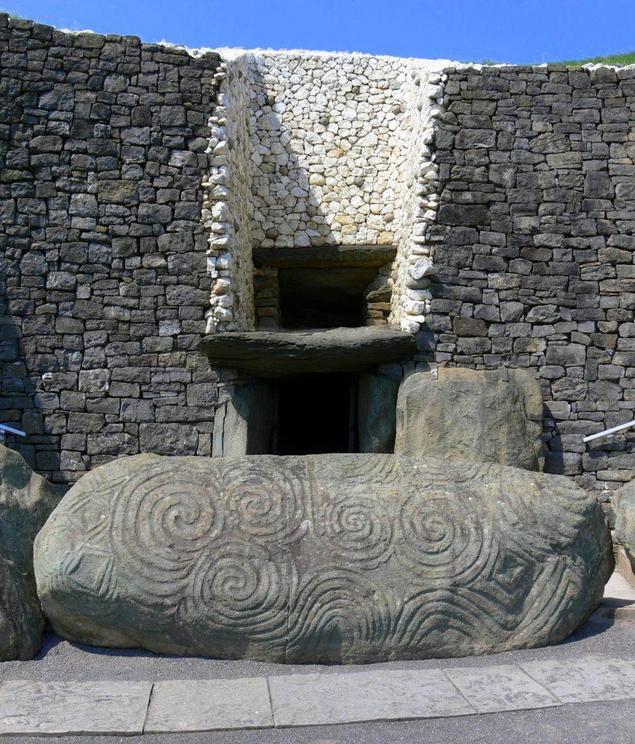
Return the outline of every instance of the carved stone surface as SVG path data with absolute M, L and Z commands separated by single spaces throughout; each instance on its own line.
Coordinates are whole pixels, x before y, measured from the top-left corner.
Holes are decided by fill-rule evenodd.
M 494 465 L 382 455 L 340 454 L 297 457 L 256 456 L 230 459 L 173 458 L 144 455 L 114 461 L 87 474 L 67 494 L 35 541 L 35 566 L 39 595 L 46 613 L 60 635 L 76 641 L 107 646 L 141 646 L 154 651 L 287 662 L 361 663 L 384 660 L 469 655 L 556 643 L 570 634 L 598 604 L 612 567 L 610 538 L 598 501 L 565 478 Z
M 453 458 L 496 463 L 537 471 L 542 445 L 543 402 L 538 383 L 528 372 L 521 370 L 478 371 L 464 368 L 439 368 L 437 378 L 428 373 L 416 373 L 407 378 L 400 386 L 397 404 L 397 424 L 395 453 L 416 456 Z
M 0 445 L 0 661 L 32 658 L 39 650 L 44 621 L 37 596 L 33 572 L 32 550 L 35 537 L 58 501 L 54 489 L 45 479 L 34 473 L 20 454 Z
M 635 571 L 635 479 L 617 491 L 614 501 L 616 517 L 615 528 L 616 535 L 619 541 L 623 546 L 630 561 L 633 571 Z

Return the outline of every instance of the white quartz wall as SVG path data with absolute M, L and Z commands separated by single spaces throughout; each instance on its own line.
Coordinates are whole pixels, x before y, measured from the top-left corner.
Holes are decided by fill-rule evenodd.
M 427 309 L 429 283 L 425 261 L 431 257 L 425 228 L 436 212 L 435 171 L 431 130 L 442 98 L 441 62 L 348 54 L 225 51 L 225 77 L 221 84 L 222 101 L 211 122 L 209 197 L 205 214 L 210 233 L 210 269 L 215 279 L 208 325 L 209 332 L 253 328 L 254 320 L 251 251 L 253 247 L 302 247 L 341 244 L 395 245 L 399 252 L 393 268 L 394 287 L 390 323 L 416 333 Z
M 256 169 L 252 183 L 254 206 L 251 229 L 255 244 L 263 246 L 302 246 L 332 244 L 392 244 L 395 239 L 396 196 L 401 190 L 403 152 L 400 147 L 398 132 L 405 112 L 404 85 L 407 79 L 407 64 L 404 60 L 357 55 L 270 53 L 254 56 L 250 135 Z
M 443 87 L 447 76 L 431 67 L 429 63 L 410 60 L 409 73 L 404 92 L 407 106 L 400 130 L 401 144 L 400 149 L 404 156 L 400 164 L 402 174 L 396 235 L 397 254 L 393 270 L 392 311 L 388 322 L 414 334 L 418 331 L 429 310 L 433 247 L 429 239 L 429 228 L 436 218 L 438 206 L 438 167 L 435 161 L 434 140 L 435 130 L 443 111 Z
M 211 138 L 208 150 L 210 176 L 207 183 L 203 217 L 209 230 L 208 268 L 213 278 L 211 302 L 207 325 L 208 332 L 254 329 L 253 268 L 251 253 L 253 239 L 250 233 L 250 223 L 253 206 L 251 191 L 251 144 L 249 139 L 250 93 L 248 79 L 249 59 L 243 56 L 224 62 L 224 76 L 220 88 L 219 104 L 210 120 Z

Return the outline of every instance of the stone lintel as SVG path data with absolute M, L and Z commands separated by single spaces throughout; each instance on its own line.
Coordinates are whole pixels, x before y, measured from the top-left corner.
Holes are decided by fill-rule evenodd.
M 338 245 L 334 246 L 300 247 L 287 248 L 275 247 L 271 248 L 255 247 L 253 251 L 253 262 L 255 267 L 290 268 L 304 268 L 309 269 L 337 267 L 379 267 L 393 261 L 396 255 L 396 247 L 391 245 Z
M 396 328 L 378 327 L 337 328 L 325 330 L 254 332 L 230 332 L 204 337 L 199 348 L 213 367 L 241 370 L 256 377 L 277 378 L 306 373 L 354 373 L 366 371 L 384 363 L 394 362 L 410 358 L 417 351 L 415 337 Z

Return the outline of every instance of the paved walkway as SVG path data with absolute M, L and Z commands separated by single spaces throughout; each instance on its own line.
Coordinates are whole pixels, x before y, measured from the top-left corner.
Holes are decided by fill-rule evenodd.
M 587 656 L 571 662 L 542 661 L 492 666 L 485 668 L 453 668 L 446 671 L 381 669 L 358 672 L 344 671 L 334 674 L 304 674 L 224 680 L 207 680 L 64 682 L 8 681 L 0 684 L 0 735 L 123 734 L 197 732 L 218 730 L 301 726 L 450 717 L 561 706 L 565 704 L 612 701 L 635 697 L 635 660 Z
M 171 734 L 252 729 L 279 729 L 356 723 L 453 718 L 520 711 L 536 711 L 635 699 L 635 657 L 629 640 L 635 632 L 635 591 L 617 574 L 607 587 L 607 599 L 587 626 L 587 639 L 572 643 L 579 651 L 563 646 L 487 657 L 372 665 L 365 667 L 284 668 L 239 662 L 224 662 L 223 673 L 229 668 L 263 672 L 240 677 L 172 679 L 154 677 L 133 679 L 132 669 L 145 659 L 130 659 L 117 674 L 117 679 L 83 677 L 71 682 L 61 668 L 41 679 L 33 678 L 47 662 L 46 653 L 40 661 L 2 664 L 0 683 L 0 737 L 46 736 Z M 611 647 L 610 616 L 617 608 L 615 632 L 621 646 Z M 579 653 L 590 642 L 602 653 Z M 186 669 L 187 660 L 174 660 L 181 675 Z M 192 664 L 219 664 L 192 659 Z M 56 656 L 54 646 L 47 656 Z

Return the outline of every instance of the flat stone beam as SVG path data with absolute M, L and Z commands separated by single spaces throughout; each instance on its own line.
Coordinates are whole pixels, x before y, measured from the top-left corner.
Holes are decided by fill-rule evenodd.
M 207 357 L 213 367 L 241 370 L 255 377 L 278 378 L 305 373 L 353 373 L 366 371 L 384 363 L 399 361 L 410 358 L 417 350 L 414 336 L 396 329 L 381 327 L 359 327 L 322 330 L 262 332 L 232 332 L 206 336 L 201 342 L 199 349 Z
M 290 268 L 304 268 L 308 269 L 338 267 L 380 267 L 394 260 L 396 253 L 396 247 L 389 245 L 339 245 L 337 246 L 324 246 L 304 248 L 265 248 L 259 247 L 253 249 L 253 262 L 255 267 Z

